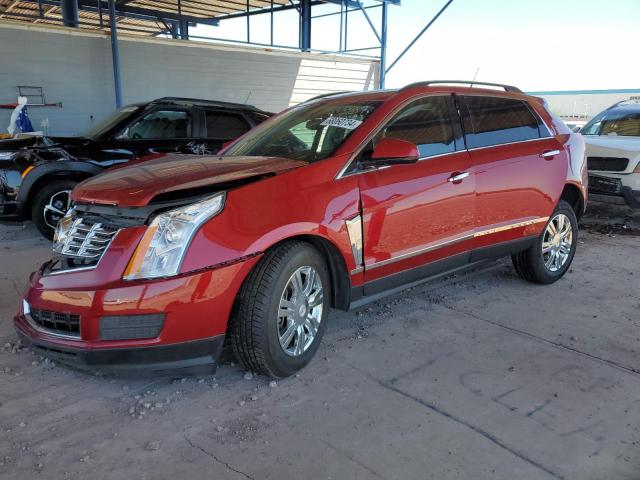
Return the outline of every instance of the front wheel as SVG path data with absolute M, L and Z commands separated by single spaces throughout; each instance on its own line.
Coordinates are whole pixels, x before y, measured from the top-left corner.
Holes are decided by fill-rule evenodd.
M 330 277 L 325 261 L 315 248 L 305 242 L 293 241 L 283 244 L 267 252 L 248 277 L 239 293 L 231 319 L 229 334 L 235 355 L 246 369 L 274 377 L 288 377 L 308 364 L 316 352 L 326 327 L 330 295 Z
M 512 261 L 515 269 L 520 276 L 526 280 L 536 283 L 545 284 L 553 283 L 562 277 L 570 267 L 576 250 L 578 237 L 578 225 L 575 213 L 571 206 L 566 202 L 561 200 L 549 220 L 542 234 L 530 248 L 513 256 Z
M 70 207 L 71 199 L 71 192 L 77 183 L 72 180 L 56 180 L 43 187 L 36 193 L 31 206 L 31 217 L 33 222 L 41 234 L 48 239 L 52 240 L 54 235 L 55 229 L 58 222 L 67 212 Z

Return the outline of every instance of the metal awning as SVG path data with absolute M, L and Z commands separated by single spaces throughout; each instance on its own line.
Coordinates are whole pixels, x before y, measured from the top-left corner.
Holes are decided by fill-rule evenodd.
M 380 86 L 384 88 L 386 75 L 451 4 L 454 0 L 446 0 L 445 4 L 391 64 L 387 66 L 386 52 L 387 44 L 387 8 L 389 4 L 400 5 L 401 0 L 371 0 L 367 6 L 364 0 L 0 0 L 0 23 L 4 20 L 28 23 L 62 25 L 88 30 L 108 30 L 111 38 L 116 89 L 116 103 L 120 105 L 120 82 L 117 32 L 150 36 L 169 36 L 175 38 L 190 39 L 189 27 L 200 24 L 217 25 L 222 21 L 234 18 L 246 18 L 246 41 L 240 43 L 269 47 L 292 48 L 307 52 L 336 53 L 344 55 L 357 54 L 363 56 L 368 52 L 379 52 L 380 66 Z M 326 17 L 332 15 L 339 16 L 339 47 L 337 51 L 330 52 L 311 49 L 311 27 L 313 18 Z M 276 45 L 274 41 L 274 13 L 294 9 L 299 13 L 298 46 Z M 348 48 L 348 22 L 349 14 L 363 15 L 376 38 L 377 44 L 368 47 Z M 252 41 L 250 17 L 258 14 L 270 14 L 270 43 L 262 44 Z M 312 6 L 333 3 L 339 11 L 312 16 Z M 373 8 L 381 8 L 379 31 L 367 12 Z M 209 36 L 193 38 L 226 42 L 239 42 L 231 39 Z
M 290 0 L 137 0 L 117 0 L 115 3 L 118 28 L 124 32 L 142 35 L 170 34 L 180 22 L 207 24 L 217 24 L 220 20 L 272 9 L 297 8 Z M 62 25 L 64 18 L 64 0 L 0 0 L 0 20 L 7 20 L 37 24 Z M 82 29 L 91 30 L 109 29 L 109 9 L 107 0 L 77 0 L 78 15 L 77 26 Z

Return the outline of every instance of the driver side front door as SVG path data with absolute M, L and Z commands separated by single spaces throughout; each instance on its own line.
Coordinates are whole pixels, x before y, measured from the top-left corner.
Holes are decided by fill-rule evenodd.
M 451 96 L 441 95 L 421 98 L 412 102 L 399 111 L 376 136 L 373 143 L 382 138 L 396 138 L 417 144 L 421 159 L 415 164 L 390 166 L 363 172 L 359 176 L 363 217 L 365 295 L 370 295 L 446 270 L 465 265 L 469 262 L 475 218 L 475 182 L 472 161 L 462 141 L 462 132 Z

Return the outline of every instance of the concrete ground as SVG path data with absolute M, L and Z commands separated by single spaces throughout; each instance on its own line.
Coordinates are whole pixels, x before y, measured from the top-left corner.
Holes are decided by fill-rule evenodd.
M 313 363 L 294 377 L 274 383 L 262 377 L 252 378 L 231 362 L 221 366 L 216 376 L 178 379 L 115 379 L 80 373 L 50 363 L 17 345 L 11 322 L 27 274 L 49 256 L 49 245 L 38 238 L 32 226 L 0 228 L 0 478 L 156 479 L 173 478 L 251 479 L 598 479 L 640 479 L 640 213 L 598 206 L 585 221 L 573 267 L 563 280 L 552 286 L 533 286 L 518 279 L 507 260 L 419 287 L 351 313 L 333 312 L 325 339 Z

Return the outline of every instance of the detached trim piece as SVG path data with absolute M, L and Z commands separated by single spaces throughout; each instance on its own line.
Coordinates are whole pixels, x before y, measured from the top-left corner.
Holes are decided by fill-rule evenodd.
M 363 235 L 362 218 L 360 214 L 355 217 L 345 221 L 350 241 L 353 256 L 356 267 L 351 273 L 354 274 L 362 272 L 364 268 L 363 259 Z

